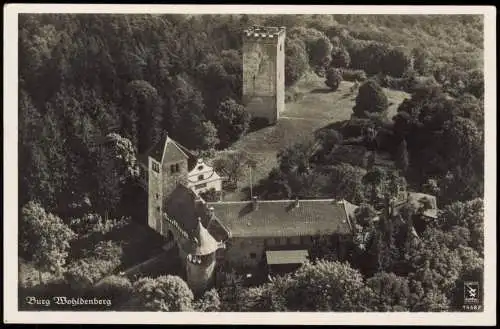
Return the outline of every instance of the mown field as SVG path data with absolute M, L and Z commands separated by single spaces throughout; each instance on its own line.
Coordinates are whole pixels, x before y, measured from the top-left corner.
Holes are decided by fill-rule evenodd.
M 324 79 L 313 74 L 307 74 L 293 87 L 298 99 L 286 104 L 286 110 L 280 114 L 280 120 L 276 125 L 250 132 L 241 138 L 226 151 L 221 152 L 216 156 L 222 156 L 226 153 L 242 151 L 258 163 L 252 174 L 252 180 L 255 185 L 261 179 L 265 178 L 272 169 L 277 166 L 277 156 L 278 151 L 291 144 L 313 138 L 315 131 L 332 123 L 350 119 L 357 92 L 351 92 L 352 82 L 342 81 L 338 90 L 331 92 L 324 83 Z M 391 117 L 395 114 L 400 103 L 410 95 L 401 91 L 384 89 L 390 104 L 387 115 Z M 241 191 L 249 187 L 250 181 L 250 175 L 249 170 L 245 170 L 239 180 L 237 191 L 225 194 L 224 200 L 240 200 L 245 198 L 245 194 Z

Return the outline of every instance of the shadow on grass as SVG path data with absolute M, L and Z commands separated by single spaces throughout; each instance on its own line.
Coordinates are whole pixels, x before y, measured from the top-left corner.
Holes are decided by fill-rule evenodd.
M 319 94 L 330 93 L 335 92 L 332 89 L 328 88 L 317 88 L 312 90 L 311 89 L 310 93 L 315 94 Z
M 332 123 L 326 125 L 316 130 L 315 129 L 314 135 L 317 136 L 317 134 L 323 131 L 336 130 L 340 132 L 342 132 L 342 130 L 345 125 L 349 120 L 342 120 L 344 121 L 339 121 Z
M 249 133 L 263 129 L 271 125 L 268 120 L 269 119 L 263 118 L 253 118 L 250 123 L 247 133 Z

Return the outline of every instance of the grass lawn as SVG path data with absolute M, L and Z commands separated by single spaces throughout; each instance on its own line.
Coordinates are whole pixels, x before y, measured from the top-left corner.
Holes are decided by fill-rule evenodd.
M 267 176 L 271 169 L 277 166 L 276 156 L 279 150 L 293 143 L 313 138 L 313 133 L 317 130 L 332 123 L 350 119 L 355 102 L 356 92 L 351 94 L 350 89 L 353 83 L 344 80 L 337 91 L 331 92 L 324 83 L 324 79 L 314 74 L 307 74 L 293 88 L 301 96 L 294 102 L 286 103 L 286 110 L 280 114 L 280 119 L 276 125 L 253 131 L 244 136 L 227 150 L 219 152 L 216 156 L 222 156 L 227 152 L 243 151 L 257 162 L 257 167 L 252 174 L 254 184 Z M 409 95 L 401 91 L 384 89 L 390 104 L 387 115 L 390 119 L 395 114 L 398 106 Z M 249 186 L 249 173 L 247 169 L 239 179 L 237 191 L 224 194 L 224 200 L 228 201 L 243 200 L 246 195 L 241 191 Z

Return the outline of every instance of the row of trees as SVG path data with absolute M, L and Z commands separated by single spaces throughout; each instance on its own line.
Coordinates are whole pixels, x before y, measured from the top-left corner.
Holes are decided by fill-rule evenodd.
M 19 102 L 20 207 L 31 200 L 37 200 L 47 209 L 62 214 L 67 205 L 88 195 L 92 196 L 92 203 L 98 212 L 113 211 L 121 194 L 118 182 L 123 174 L 114 172 L 109 148 L 99 148 L 99 141 L 112 132 L 118 140 L 129 140 L 126 151 L 135 156 L 148 150 L 164 131 L 190 149 L 206 150 L 226 146 L 236 140 L 248 127 L 250 119 L 240 104 L 242 68 L 238 27 L 240 20 L 232 16 L 217 17 L 207 16 L 188 17 L 181 15 L 47 15 L 20 15 L 19 70 L 20 87 Z

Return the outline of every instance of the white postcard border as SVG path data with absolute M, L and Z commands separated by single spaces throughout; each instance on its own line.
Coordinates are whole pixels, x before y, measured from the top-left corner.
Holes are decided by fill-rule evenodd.
M 496 325 L 496 315 L 496 132 L 496 8 L 492 6 L 356 6 L 252 5 L 133 5 L 65 4 L 6 4 L 4 8 L 4 209 L 4 323 L 78 323 L 139 324 L 250 324 L 351 324 L 464 325 Z M 484 312 L 480 313 L 306 313 L 199 313 L 119 312 L 119 316 L 114 312 L 68 312 L 46 311 L 32 312 L 18 311 L 17 295 L 18 269 L 17 219 L 18 215 L 18 173 L 17 140 L 18 69 L 17 62 L 18 28 L 17 13 L 56 13 L 173 13 L 218 14 L 240 13 L 255 14 L 471 14 L 483 14 L 484 20 L 485 131 L 486 140 L 485 165 L 485 261 L 484 284 L 485 289 Z

